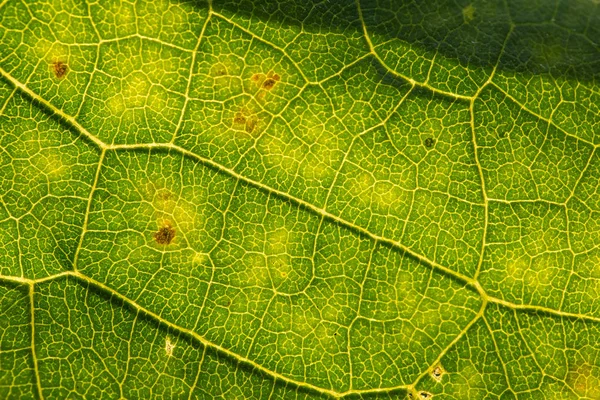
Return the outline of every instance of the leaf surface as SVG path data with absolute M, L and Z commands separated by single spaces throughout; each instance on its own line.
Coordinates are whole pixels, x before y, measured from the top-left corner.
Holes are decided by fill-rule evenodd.
M 0 8 L 0 398 L 273 398 L 600 399 L 600 138 L 600 6 L 594 1 L 329 1 L 225 1 L 212 3 L 166 0 L 152 2 L 2 1 Z

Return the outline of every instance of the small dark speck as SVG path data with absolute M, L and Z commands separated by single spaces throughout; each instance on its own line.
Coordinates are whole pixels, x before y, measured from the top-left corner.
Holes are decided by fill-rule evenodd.
M 424 144 L 427 148 L 432 148 L 435 144 L 435 139 L 429 137 L 425 139 Z

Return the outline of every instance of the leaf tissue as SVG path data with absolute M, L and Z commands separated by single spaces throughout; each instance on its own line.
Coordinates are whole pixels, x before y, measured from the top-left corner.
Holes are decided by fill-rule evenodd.
M 0 0 L 0 398 L 5 399 L 457 399 L 600 399 L 600 3 L 596 0 L 198 0 Z

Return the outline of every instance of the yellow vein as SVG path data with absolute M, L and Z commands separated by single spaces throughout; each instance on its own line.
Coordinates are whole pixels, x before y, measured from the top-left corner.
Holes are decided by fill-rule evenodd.
M 250 36 L 258 41 L 263 43 L 281 52 L 294 66 L 302 77 L 306 83 L 316 83 L 309 80 L 302 70 L 288 53 L 285 49 L 257 35 L 251 31 L 228 18 L 218 12 L 212 11 L 211 14 L 212 14 L 235 27 L 235 28 L 239 29 Z
M 524 311 L 542 313 L 561 317 L 571 319 L 577 319 L 587 321 L 600 323 L 600 317 L 597 317 L 583 314 L 573 313 L 566 312 L 542 306 L 521 304 L 518 304 L 501 299 L 496 297 L 488 296 L 488 301 L 492 303 L 496 303 L 511 309 Z
M 73 261 L 73 268 L 76 272 L 80 252 L 88 225 L 90 212 L 92 204 L 93 196 L 96 190 L 100 175 L 100 173 L 103 163 L 106 151 L 107 150 L 103 149 L 100 155 L 97 168 L 87 201 L 86 209 L 80 239 L 77 247 L 75 253 Z
M 185 98 L 180 117 L 170 142 L 174 144 L 174 142 L 183 122 L 185 113 L 190 99 L 189 94 L 195 66 L 196 62 L 196 57 L 201 43 L 204 36 L 205 30 L 211 18 L 211 14 L 209 14 L 205 21 L 203 25 L 200 33 L 195 47 L 193 51 L 192 56 L 187 83 L 185 91 Z
M 539 119 L 551 125 L 567 136 L 587 144 L 594 147 L 598 147 L 599 146 L 590 141 L 580 137 L 568 132 L 558 125 L 551 120 L 541 115 L 530 109 L 520 102 L 497 84 L 491 80 L 489 85 L 492 85 L 504 95 L 511 100 L 525 111 Z
M 371 40 L 363 17 L 362 8 L 360 4 L 360 0 L 355 0 L 360 20 L 363 27 L 363 33 L 368 45 L 370 51 L 382 66 L 392 74 L 407 81 L 416 86 L 427 89 L 435 93 L 457 99 L 467 100 L 471 100 L 474 96 L 467 96 L 454 93 L 433 87 L 427 83 L 420 82 L 398 72 L 392 68 L 380 57 Z
M 35 101 L 41 104 L 74 127 L 85 137 L 101 148 L 105 148 L 106 147 L 105 143 L 98 139 L 83 127 L 75 118 L 56 107 L 23 84 L 1 67 L 0 68 L 0 74 L 14 86 L 31 98 Z
M 461 273 L 453 270 L 417 253 L 399 242 L 373 233 L 367 229 L 354 224 L 308 202 L 283 191 L 278 190 L 262 183 L 246 177 L 212 160 L 200 156 L 179 146 L 171 144 L 137 144 L 133 145 L 112 145 L 107 148 L 111 150 L 149 150 L 153 149 L 162 150 L 171 150 L 198 161 L 219 171 L 262 190 L 288 200 L 330 220 L 337 222 L 374 240 L 397 248 L 419 261 L 434 268 L 454 277 L 459 280 L 475 288 L 478 286 L 476 281 L 472 278 Z
M 68 274 L 66 274 L 86 283 L 94 286 L 108 293 L 134 308 L 135 310 L 143 313 L 157 321 L 163 325 L 189 336 L 200 342 L 204 346 L 212 348 L 235 359 L 275 378 L 292 384 L 295 386 L 302 387 L 314 391 L 330 395 L 336 397 L 340 397 L 339 393 L 332 390 L 321 388 L 312 384 L 295 380 L 287 377 L 279 373 L 268 369 L 252 360 L 238 354 L 215 343 L 209 341 L 197 333 L 189 329 L 182 327 L 167 320 L 142 306 L 113 289 L 100 282 L 74 271 Z
M 33 364 L 34 368 L 34 372 L 36 380 L 36 384 L 40 399 L 43 400 L 42 388 L 39 370 L 38 361 L 35 349 L 35 329 L 34 306 L 34 285 L 30 283 L 29 288 L 30 311 L 31 313 L 31 348 Z

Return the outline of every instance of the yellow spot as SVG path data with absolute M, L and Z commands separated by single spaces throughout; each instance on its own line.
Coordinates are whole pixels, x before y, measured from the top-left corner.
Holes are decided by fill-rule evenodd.
M 125 110 L 125 102 L 123 97 L 122 94 L 116 94 L 108 99 L 107 101 L 107 105 L 113 115 L 118 115 L 122 114 Z
M 371 202 L 372 192 L 375 184 L 375 180 L 371 174 L 363 171 L 359 173 L 355 176 L 349 181 L 350 185 L 350 191 L 353 195 L 353 197 L 360 197 L 365 201 L 369 203 Z
M 596 367 L 595 367 L 585 362 L 570 370 L 567 376 L 567 383 L 575 392 L 578 396 L 590 399 L 600 399 L 600 370 Z
M 34 158 L 33 161 L 34 165 L 40 170 L 48 177 L 51 178 L 56 177 L 63 174 L 67 170 L 68 166 L 63 163 L 63 158 L 61 153 L 56 149 L 52 148 L 42 152 L 42 154 Z
M 466 6 L 468 7 L 463 8 L 462 12 L 463 18 L 465 23 L 468 24 L 474 19 L 475 9 L 473 5 Z
M 194 256 L 192 260 L 192 263 L 197 266 L 204 265 L 208 260 L 208 255 L 205 253 L 203 253 L 197 252 Z
M 266 266 L 265 256 L 261 254 L 251 253 L 244 255 L 242 265 L 237 268 L 238 272 L 231 276 L 231 282 L 236 285 L 243 286 L 255 286 L 265 288 L 271 288 L 272 286 L 269 270 Z
M 143 107 L 150 102 L 148 95 L 150 88 L 150 84 L 146 76 L 140 73 L 134 73 L 127 78 L 122 80 L 122 88 L 121 92 L 123 96 L 127 101 L 128 107 L 132 108 L 135 107 Z
M 507 264 L 506 269 L 509 277 L 516 280 L 523 280 L 525 273 L 529 267 L 529 259 L 526 257 L 522 257 L 513 261 L 512 258 Z
M 233 56 L 221 56 L 218 62 L 212 65 L 208 71 L 209 75 L 213 80 L 212 88 L 209 89 L 211 93 L 218 93 L 222 88 L 230 95 L 232 93 L 243 93 L 243 82 L 241 78 L 242 68 L 245 65 Z
M 292 271 L 292 266 L 291 259 L 289 255 L 288 242 L 290 233 L 288 229 L 284 227 L 282 227 L 273 232 L 269 232 L 266 239 L 267 263 L 273 284 L 276 288 L 285 281 L 288 276 Z
M 176 347 L 174 343 L 172 343 L 169 337 L 167 337 L 165 343 L 165 351 L 168 357 L 170 357 L 173 355 L 173 351 L 175 347 Z
M 410 200 L 410 193 L 398 186 L 386 181 L 376 181 L 372 174 L 366 171 L 358 174 L 350 179 L 347 184 L 354 198 L 358 198 L 362 200 L 364 204 L 367 204 L 371 210 L 378 214 L 389 214 L 394 207 L 400 204 L 407 204 Z

